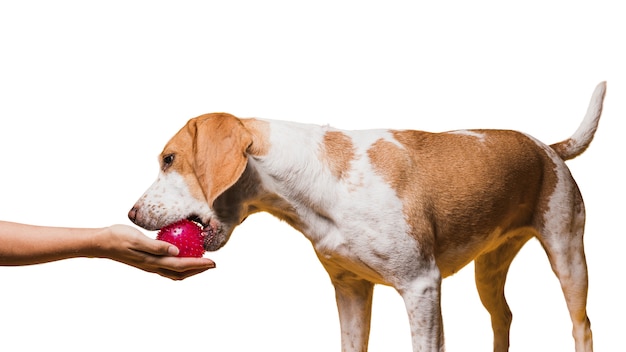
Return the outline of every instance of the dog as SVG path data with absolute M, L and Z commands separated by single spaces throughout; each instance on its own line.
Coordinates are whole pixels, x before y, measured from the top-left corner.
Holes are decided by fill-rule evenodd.
M 226 113 L 211 113 L 191 119 L 165 146 L 160 156 L 160 171 L 157 179 L 130 210 L 128 216 L 137 225 L 147 230 L 155 230 L 183 218 L 199 222 L 203 227 L 206 251 L 216 251 L 226 244 L 234 228 L 255 212 L 267 212 L 286 222 L 310 240 L 335 289 L 340 322 L 342 351 L 367 351 L 374 284 L 393 286 L 404 300 L 409 318 L 414 351 L 444 351 L 440 292 L 442 280 L 474 260 L 476 284 L 481 301 L 491 316 L 495 352 L 508 351 L 512 315 L 504 295 L 505 279 L 511 262 L 525 243 L 533 237 L 540 242 L 561 285 L 573 325 L 576 352 L 592 352 L 592 335 L 586 309 L 588 277 L 583 241 L 585 211 L 582 196 L 565 162 L 583 153 L 592 141 L 601 115 L 607 83 L 601 82 L 594 91 L 586 114 L 579 128 L 566 140 L 549 145 L 518 131 L 478 129 L 435 133 L 413 130 L 371 130 L 351 131 L 316 125 L 254 118 L 239 118 Z

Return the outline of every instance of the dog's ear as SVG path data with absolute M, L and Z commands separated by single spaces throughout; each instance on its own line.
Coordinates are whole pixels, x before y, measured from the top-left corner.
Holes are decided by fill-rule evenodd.
M 212 206 L 215 199 L 235 183 L 244 172 L 247 162 L 246 150 L 252 144 L 252 136 L 239 119 L 232 115 L 224 113 L 206 115 L 196 118 L 194 126 L 190 126 L 190 131 L 194 136 L 193 149 L 195 174 L 206 198 L 208 204 Z

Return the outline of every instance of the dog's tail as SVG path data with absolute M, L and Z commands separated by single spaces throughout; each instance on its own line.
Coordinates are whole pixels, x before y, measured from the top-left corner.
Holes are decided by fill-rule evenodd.
M 606 82 L 602 82 L 598 84 L 593 93 L 591 99 L 587 112 L 581 124 L 573 135 L 566 140 L 550 145 L 551 148 L 556 151 L 559 156 L 564 160 L 570 160 L 580 155 L 587 149 L 594 137 L 594 135 L 597 129 L 603 106 L 603 102 L 606 90 Z

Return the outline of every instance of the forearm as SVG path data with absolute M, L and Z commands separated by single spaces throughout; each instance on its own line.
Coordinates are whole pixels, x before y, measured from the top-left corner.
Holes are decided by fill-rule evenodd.
M 0 221 L 0 265 L 22 265 L 42 263 L 64 259 L 78 257 L 94 256 L 95 244 L 94 237 L 105 229 L 72 228 L 39 226 Z

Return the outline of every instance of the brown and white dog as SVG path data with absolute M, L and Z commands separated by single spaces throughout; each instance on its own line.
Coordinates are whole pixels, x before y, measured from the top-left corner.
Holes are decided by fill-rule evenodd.
M 586 116 L 578 129 L 570 138 L 549 146 L 526 134 L 514 131 L 480 129 L 433 133 L 411 130 L 372 130 L 350 131 L 324 126 L 251 118 L 241 119 L 225 113 L 213 113 L 191 119 L 166 145 L 161 154 L 159 177 L 128 213 L 132 222 L 148 230 L 155 230 L 185 217 L 204 225 L 206 250 L 214 251 L 225 245 L 234 229 L 252 213 L 266 211 L 287 222 L 309 239 L 335 287 L 342 335 L 342 351 L 367 351 L 374 284 L 391 285 L 403 297 L 409 317 L 414 351 L 444 351 L 444 342 L 440 303 L 441 281 L 474 260 L 476 285 L 482 302 L 491 315 L 495 351 L 508 351 L 512 315 L 504 297 L 504 285 L 509 266 L 520 249 L 532 237 L 536 237 L 547 253 L 552 269 L 560 281 L 572 322 L 576 351 L 592 352 L 592 336 L 586 310 L 588 278 L 583 242 L 585 211 L 581 194 L 564 161 L 582 154 L 593 139 L 601 113 L 606 84 L 602 82 L 595 88 Z

